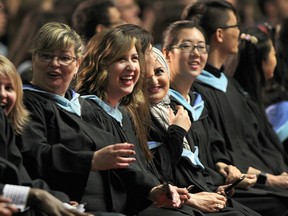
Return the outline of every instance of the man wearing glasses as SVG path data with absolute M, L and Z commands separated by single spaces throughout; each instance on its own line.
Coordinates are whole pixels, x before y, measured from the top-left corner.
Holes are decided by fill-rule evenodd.
M 201 74 L 193 84 L 193 88 L 201 94 L 209 111 L 210 116 L 213 121 L 216 128 L 222 135 L 225 140 L 226 148 L 208 154 L 214 155 L 222 152 L 230 157 L 231 165 L 221 161 L 214 161 L 217 171 L 222 175 L 226 177 L 226 183 L 230 183 L 245 173 L 246 177 L 240 184 L 240 188 L 244 188 L 247 190 L 237 190 L 233 198 L 238 201 L 263 215 L 286 215 L 287 207 L 287 197 L 275 197 L 268 188 L 272 186 L 271 182 L 277 178 L 286 178 L 279 175 L 287 169 L 287 162 L 285 156 L 280 152 L 275 153 L 275 148 L 274 144 L 264 132 L 260 130 L 257 114 L 248 105 L 246 97 L 239 85 L 235 80 L 225 75 L 223 66 L 230 55 L 234 55 L 238 53 L 238 43 L 240 31 L 237 12 L 233 5 L 226 1 L 214 0 L 198 1 L 198 2 L 188 6 L 183 11 L 182 18 L 195 21 L 205 30 L 209 48 L 207 64 Z M 262 204 L 265 200 L 265 206 Z M 259 190 L 260 187 L 264 190 Z

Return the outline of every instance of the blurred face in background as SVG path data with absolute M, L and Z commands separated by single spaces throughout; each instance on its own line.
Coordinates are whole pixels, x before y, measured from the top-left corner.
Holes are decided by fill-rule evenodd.
M 272 78 L 273 77 L 275 68 L 277 64 L 276 53 L 276 52 L 271 40 L 270 39 L 271 48 L 266 60 L 263 60 L 262 65 L 265 79 L 268 80 Z

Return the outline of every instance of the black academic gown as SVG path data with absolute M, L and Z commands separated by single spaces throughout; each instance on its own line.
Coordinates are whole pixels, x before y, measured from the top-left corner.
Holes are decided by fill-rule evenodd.
M 194 193 L 206 191 L 207 192 L 211 192 L 216 190 L 219 184 L 222 185 L 224 181 L 222 176 L 208 166 L 209 163 L 212 163 L 212 155 L 208 155 L 214 145 L 218 146 L 220 150 L 223 143 L 221 137 L 213 127 L 213 125 L 207 114 L 205 107 L 198 121 L 193 121 L 190 129 L 187 134 L 181 127 L 173 125 L 169 127 L 167 132 L 152 116 L 152 123 L 149 140 L 152 141 L 163 142 L 163 144 L 157 148 L 152 150 L 154 157 L 155 163 L 160 174 L 171 181 L 176 185 L 180 187 L 187 187 L 192 184 L 194 187 L 191 192 Z M 258 215 L 257 213 L 250 209 L 231 199 L 228 199 L 228 206 L 219 213 L 209 213 L 209 215 Z M 183 148 L 183 137 L 185 136 L 192 151 L 194 151 L 196 146 L 198 146 L 200 159 L 205 168 L 203 169 L 198 166 L 195 166 L 189 159 L 181 156 L 181 152 L 179 149 Z M 229 162 L 226 156 L 220 152 L 215 158 L 216 161 L 222 161 Z M 177 105 L 181 105 L 174 97 L 170 96 L 171 102 L 171 107 L 174 111 Z M 172 170 L 176 170 L 172 173 L 167 171 L 167 162 L 170 162 Z M 195 96 L 192 91 L 190 95 L 191 104 L 194 104 Z
M 115 178 L 111 178 L 113 175 L 112 171 L 90 171 L 92 158 L 95 151 L 107 145 L 115 143 L 115 137 L 105 131 L 88 124 L 80 117 L 57 106 L 53 100 L 41 93 L 24 90 L 24 102 L 31 115 L 31 120 L 21 137 L 23 142 L 21 150 L 24 160 L 24 164 L 32 178 L 41 178 L 45 180 L 52 189 L 59 190 L 64 192 L 69 195 L 70 199 L 83 203 L 87 203 L 84 208 L 90 212 L 102 211 L 103 212 L 121 212 L 122 208 L 122 199 L 127 195 L 117 188 L 123 183 Z M 81 112 L 85 113 L 91 109 L 84 100 L 81 100 Z
M 210 116 L 213 121 L 216 128 L 221 134 L 224 137 L 226 145 L 226 150 L 230 157 L 232 162 L 243 172 L 247 172 L 248 167 L 252 165 L 256 168 L 264 172 L 268 172 L 277 175 L 288 170 L 288 162 L 287 157 L 281 146 L 278 139 L 274 137 L 269 137 L 268 134 L 271 134 L 271 130 L 263 130 L 263 126 L 267 129 L 263 120 L 259 121 L 264 116 L 258 116 L 256 109 L 252 110 L 251 107 L 251 103 L 248 103 L 244 93 L 238 84 L 234 79 L 228 77 L 228 84 L 226 93 L 204 84 L 197 80 L 193 85 L 194 89 L 201 94 L 209 111 Z
M 193 211 L 191 207 L 184 206 L 180 209 L 170 209 L 156 208 L 151 206 L 151 202 L 147 199 L 150 191 L 153 187 L 159 185 L 160 183 L 151 172 L 148 171 L 148 166 L 135 134 L 130 117 L 127 112 L 123 109 L 121 111 L 123 115 L 122 125 L 104 111 L 96 102 L 88 100 L 95 107 L 82 115 L 85 120 L 94 124 L 98 127 L 114 134 L 116 138 L 116 142 L 122 143 L 123 142 L 133 143 L 135 146 L 134 150 L 136 151 L 136 162 L 129 165 L 127 169 L 114 170 L 122 180 L 123 178 L 124 185 L 127 191 L 127 205 L 124 213 L 128 215 L 136 214 L 140 216 L 161 215 L 177 216 L 186 215 L 202 215 L 202 212 Z
M 286 156 L 277 150 L 279 146 L 273 144 L 266 134 L 262 131 L 256 116 L 248 103 L 244 93 L 236 82 L 232 79 L 228 77 L 228 84 L 226 93 L 223 92 L 196 80 L 193 84 L 192 90 L 200 93 L 209 112 L 209 116 L 212 120 L 216 129 L 221 134 L 224 139 L 226 155 L 230 158 L 231 162 L 244 173 L 247 172 L 248 167 L 252 165 L 257 168 L 263 171 L 278 174 L 287 169 Z M 237 190 L 233 198 L 260 213 L 264 215 L 286 215 L 287 209 L 287 192 L 274 189 L 262 185 L 256 186 L 261 189 L 252 188 L 247 191 Z M 214 149 L 210 149 L 213 155 L 219 153 Z M 275 195 L 276 190 L 278 194 Z M 277 196 L 283 196 L 282 198 Z
M 14 133 L 1 107 L 0 110 L 0 123 L 1 121 L 0 128 L 0 193 L 2 194 L 3 189 L 5 184 L 20 185 L 25 186 L 42 189 L 48 191 L 59 199 L 64 202 L 68 202 L 69 200 L 68 196 L 63 193 L 55 191 L 51 191 L 47 184 L 43 181 L 39 179 L 32 181 L 26 170 L 23 165 L 22 158 L 21 154 L 15 142 Z M 33 209 L 31 209 L 27 212 L 22 214 L 29 215 L 35 215 Z M 40 215 L 39 211 L 37 214 Z

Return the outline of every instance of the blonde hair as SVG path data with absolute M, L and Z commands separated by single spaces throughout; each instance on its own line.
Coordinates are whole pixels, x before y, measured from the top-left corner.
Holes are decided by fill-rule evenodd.
M 12 126 L 15 133 L 17 134 L 21 134 L 26 123 L 28 122 L 29 118 L 29 113 L 26 109 L 23 103 L 23 96 L 22 81 L 15 67 L 10 60 L 4 56 L 0 55 L 0 78 L 6 78 L 10 80 L 11 81 L 16 94 L 16 99 L 15 104 L 11 111 L 7 116 Z
M 68 47 L 74 46 L 74 50 L 76 57 L 77 58 L 81 57 L 82 52 L 83 42 L 80 36 L 72 29 L 67 25 L 63 23 L 55 22 L 49 22 L 42 26 L 37 33 L 32 42 L 32 45 L 30 51 L 31 51 L 33 55 L 39 51 L 52 51 L 65 48 L 70 48 Z

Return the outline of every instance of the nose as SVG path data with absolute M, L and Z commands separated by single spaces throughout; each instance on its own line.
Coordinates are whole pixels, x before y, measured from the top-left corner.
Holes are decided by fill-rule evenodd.
M 1 87 L 0 88 L 0 97 L 3 98 L 7 96 L 7 93 L 4 86 L 3 86 Z
M 56 62 L 57 66 L 59 66 L 60 65 L 59 60 L 60 59 L 56 56 L 54 56 L 51 60 L 50 64 L 55 65 Z
M 192 50 L 191 49 L 191 53 L 199 55 L 200 54 L 198 50 L 198 47 L 194 46 Z
M 133 64 L 134 63 L 129 61 L 126 67 L 127 70 L 134 71 L 136 68 L 137 67 Z

